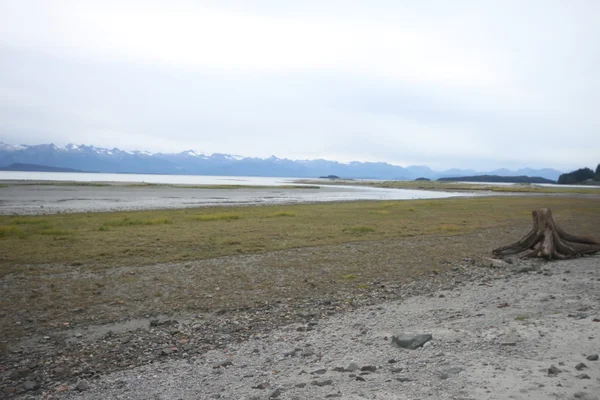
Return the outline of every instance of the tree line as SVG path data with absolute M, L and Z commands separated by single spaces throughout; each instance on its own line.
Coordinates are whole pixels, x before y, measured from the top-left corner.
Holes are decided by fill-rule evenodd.
M 600 165 L 599 163 L 594 173 L 592 169 L 586 167 L 578 169 L 574 171 L 560 175 L 558 181 L 559 184 L 575 184 L 583 182 L 587 180 L 591 180 L 600 181 Z

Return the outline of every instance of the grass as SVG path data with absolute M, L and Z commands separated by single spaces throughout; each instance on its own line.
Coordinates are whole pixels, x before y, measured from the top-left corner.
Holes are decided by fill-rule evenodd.
M 118 219 L 105 222 L 101 227 L 122 227 L 152 225 L 157 225 L 168 224 L 172 223 L 172 219 L 170 217 L 156 216 L 150 218 L 142 219 L 137 218 L 133 218 L 129 216 L 125 216 L 125 217 Z
M 195 209 L 102 213 L 60 214 L 41 217 L 20 217 L 0 216 L 0 276 L 24 269 L 22 265 L 84 263 L 89 267 L 104 269 L 122 265 L 141 265 L 212 258 L 231 255 L 262 253 L 275 250 L 332 245 L 362 241 L 396 240 L 401 238 L 456 236 L 492 228 L 502 231 L 515 225 L 526 227 L 530 225 L 530 211 L 544 206 L 552 208 L 557 222 L 567 230 L 578 234 L 599 235 L 596 226 L 600 226 L 600 202 L 596 199 L 553 197 L 511 197 L 457 199 L 327 203 L 282 206 L 232 207 L 210 207 Z M 63 241 L 55 241 L 56 237 L 64 237 Z
M 287 211 L 278 211 L 274 213 L 273 212 L 273 217 L 294 217 L 297 215 L 293 212 Z
M 215 214 L 211 214 L 201 215 L 193 217 L 193 220 L 205 222 L 208 221 L 231 221 L 238 220 L 240 219 L 240 215 L 235 213 L 213 213 Z
M 370 226 L 353 226 L 351 227 L 347 227 L 343 229 L 343 232 L 351 234 L 361 235 L 364 234 L 375 232 L 375 228 L 374 228 Z

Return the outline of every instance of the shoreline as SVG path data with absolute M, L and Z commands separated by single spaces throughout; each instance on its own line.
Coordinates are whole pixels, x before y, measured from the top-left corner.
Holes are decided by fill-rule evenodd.
M 315 186 L 279 186 L 267 187 L 237 186 L 223 188 L 221 184 L 216 186 L 144 184 L 117 182 L 98 182 L 92 183 L 70 182 L 14 182 L 0 189 L 0 215 L 42 215 L 66 213 L 159 210 L 222 206 L 283 205 L 346 201 L 424 199 L 463 197 L 476 197 L 478 193 L 463 193 L 380 188 L 325 185 Z

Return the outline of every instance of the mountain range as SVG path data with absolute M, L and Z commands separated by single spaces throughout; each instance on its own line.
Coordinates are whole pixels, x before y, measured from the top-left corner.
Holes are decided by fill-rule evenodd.
M 452 169 L 444 171 L 435 171 L 426 166 L 414 166 L 402 167 L 383 162 L 360 162 L 356 161 L 345 163 L 321 159 L 309 160 L 293 160 L 272 156 L 268 158 L 245 157 L 227 154 L 216 153 L 208 155 L 191 150 L 175 153 L 152 153 L 144 151 L 127 151 L 116 148 L 110 149 L 86 145 L 69 144 L 65 146 L 57 146 L 53 144 L 27 145 L 11 145 L 0 142 L 0 168 L 15 164 L 33 164 L 91 172 L 116 173 L 210 175 L 288 177 L 311 178 L 326 175 L 336 175 L 344 178 L 367 179 L 410 180 L 422 177 L 432 179 L 447 177 L 482 175 L 512 176 L 519 175 L 533 176 L 556 180 L 562 172 L 554 169 L 536 169 L 526 168 L 515 170 L 501 169 L 490 171 L 477 171 L 470 169 Z

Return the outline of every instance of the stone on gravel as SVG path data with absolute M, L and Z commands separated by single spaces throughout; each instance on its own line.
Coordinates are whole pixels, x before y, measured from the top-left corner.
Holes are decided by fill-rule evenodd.
M 576 375 L 576 378 L 581 379 L 591 379 L 590 376 L 584 373 L 582 374 Z
M 392 344 L 398 347 L 413 350 L 419 348 L 432 339 L 432 334 L 402 334 L 397 336 L 392 336 Z
M 81 392 L 89 389 L 90 387 L 90 385 L 86 382 L 84 381 L 80 381 L 76 386 L 75 388 L 76 390 Z
M 277 388 L 271 393 L 269 397 L 272 398 L 278 398 L 283 392 L 284 391 L 280 388 Z
M 29 380 L 28 380 L 24 382 L 23 387 L 24 389 L 28 391 L 35 390 L 39 389 L 40 385 L 36 382 Z
M 329 379 L 328 380 L 320 381 L 315 380 L 311 382 L 311 385 L 316 386 L 322 387 L 324 386 L 328 386 L 333 384 L 333 380 Z
M 482 265 L 486 267 L 499 268 L 506 268 L 510 267 L 510 264 L 505 261 L 498 259 L 494 259 L 485 257 L 484 256 Z
M 360 368 L 358 364 L 354 362 L 351 362 L 345 369 L 346 372 L 352 372 L 356 371 Z
M 377 367 L 372 365 L 368 365 L 361 367 L 361 371 L 366 372 L 375 372 L 377 369 Z
M 586 359 L 590 361 L 598 361 L 599 359 L 599 355 L 597 354 L 591 354 L 587 356 Z
M 583 363 L 580 363 L 576 365 L 575 368 L 580 371 L 588 367 Z
M 554 365 L 552 365 L 548 368 L 547 373 L 548 371 L 548 375 L 557 375 L 557 374 L 562 372 L 563 371 Z

